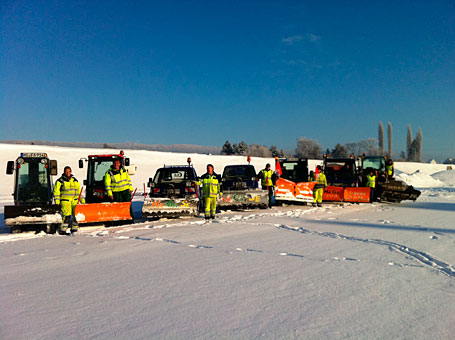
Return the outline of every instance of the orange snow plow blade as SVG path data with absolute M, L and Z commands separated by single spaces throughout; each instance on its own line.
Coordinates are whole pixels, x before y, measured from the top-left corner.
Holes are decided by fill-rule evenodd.
M 366 203 L 370 202 L 370 188 L 368 187 L 346 187 L 344 191 L 344 201 L 349 202 L 353 202 Z
M 132 220 L 132 218 L 130 210 L 131 206 L 131 202 L 122 202 L 120 203 L 101 203 L 79 204 L 76 207 L 75 212 L 75 216 L 78 223 L 89 223 L 104 222 L 115 221 Z
M 344 197 L 344 192 L 345 188 L 341 187 L 333 186 L 327 186 L 323 193 L 323 201 L 328 201 L 339 202 L 343 201 Z

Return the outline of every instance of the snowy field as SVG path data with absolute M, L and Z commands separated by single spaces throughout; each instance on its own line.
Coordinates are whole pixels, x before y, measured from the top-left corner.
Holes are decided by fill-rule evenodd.
M 212 224 L 204 224 L 201 219 L 164 220 L 110 228 L 96 227 L 83 228 L 74 237 L 27 233 L 16 235 L 7 234 L 4 225 L 0 237 L 0 305 L 2 309 L 0 324 L 0 339 L 455 339 L 455 170 L 446 171 L 446 166 L 414 163 L 396 163 L 397 176 L 423 191 L 417 202 L 364 204 L 326 205 L 322 208 L 299 206 L 276 207 L 272 209 L 222 213 Z M 175 154 L 170 153 L 124 150 L 138 168 L 132 182 L 141 192 L 143 184 L 163 164 L 184 164 L 189 155 L 192 159 L 199 175 L 203 174 L 206 163 L 213 163 L 220 174 L 225 164 L 245 163 L 244 157 Z M 104 153 L 108 150 L 8 145 L 0 144 L 1 164 L 6 168 L 6 160 L 14 160 L 21 151 L 48 152 L 50 158 L 59 160 L 59 173 L 65 165 L 71 165 L 77 178 L 83 180 L 85 174 L 77 168 L 77 160 L 89 154 Z M 13 180 L 2 171 L 0 177 L 0 219 L 3 224 L 3 205 L 11 203 Z M 257 170 L 273 160 L 257 159 L 252 161 Z

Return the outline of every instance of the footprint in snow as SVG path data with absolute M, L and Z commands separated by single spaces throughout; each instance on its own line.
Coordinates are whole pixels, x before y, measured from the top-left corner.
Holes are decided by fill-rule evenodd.
M 392 222 L 388 220 L 381 220 L 383 219 L 376 221 L 382 224 L 391 224 Z
M 434 235 L 432 235 L 428 238 L 433 239 L 438 239 L 438 237 Z
M 354 258 L 344 257 L 342 258 L 334 257 L 333 260 L 338 261 L 361 261 L 359 260 Z

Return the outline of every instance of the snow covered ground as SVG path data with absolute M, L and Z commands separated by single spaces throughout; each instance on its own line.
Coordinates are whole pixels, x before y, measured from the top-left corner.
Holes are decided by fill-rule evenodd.
M 215 222 L 205 225 L 201 219 L 164 220 L 112 228 L 92 227 L 83 229 L 74 237 L 26 233 L 18 235 L 0 234 L 0 305 L 0 339 L 403 339 L 453 339 L 455 332 L 455 173 L 441 165 L 398 163 L 396 167 L 399 178 L 424 189 L 418 201 L 398 204 L 326 205 L 322 208 L 299 206 L 275 207 L 269 210 L 222 213 Z M 22 151 L 44 151 L 59 161 L 59 170 L 68 163 L 81 180 L 85 175 L 77 169 L 78 157 L 99 152 L 92 149 L 47 148 L 0 145 L 2 165 Z M 164 163 L 185 163 L 187 155 L 132 151 L 125 151 L 139 169 L 132 182 L 138 187 Z M 198 173 L 202 174 L 206 163 L 211 162 L 220 173 L 224 165 L 246 161 L 242 157 L 191 155 Z M 1 174 L 0 181 L 1 205 L 11 200 L 12 180 Z M 254 159 L 258 171 L 267 160 Z

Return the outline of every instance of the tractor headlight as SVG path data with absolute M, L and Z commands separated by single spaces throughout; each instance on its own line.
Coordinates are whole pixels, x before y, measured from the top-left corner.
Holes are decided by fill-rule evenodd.
M 42 165 L 43 164 L 47 164 L 48 162 L 48 160 L 44 158 L 42 159 L 41 160 Z
M 18 164 L 23 164 L 24 163 L 24 159 L 22 158 L 18 158 L 17 161 Z
M 188 181 L 186 183 L 187 188 L 188 187 L 192 187 L 192 182 Z

